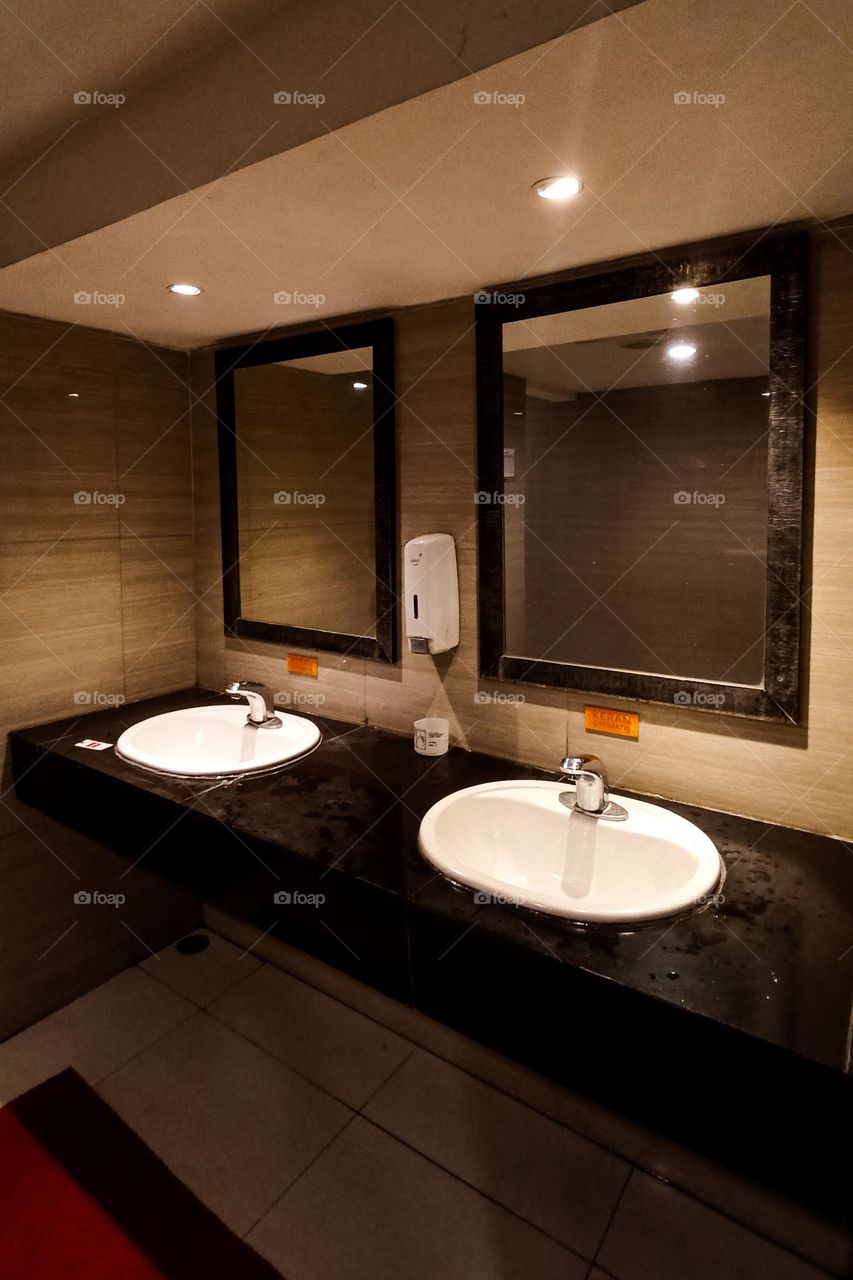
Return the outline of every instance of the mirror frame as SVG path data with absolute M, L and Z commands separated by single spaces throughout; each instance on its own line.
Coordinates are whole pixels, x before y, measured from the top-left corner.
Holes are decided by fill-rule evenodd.
M 324 325 L 322 329 L 281 334 L 273 339 L 220 349 L 215 352 L 216 399 L 218 428 L 224 629 L 226 636 L 251 638 L 277 644 L 301 646 L 394 663 L 398 659 L 397 516 L 395 421 L 396 416 L 394 318 L 385 317 L 357 323 Z M 261 621 L 243 616 L 241 602 L 237 454 L 240 427 L 236 420 L 234 375 L 238 369 L 371 346 L 373 353 L 373 425 L 376 612 L 376 638 L 371 637 Z
M 763 275 L 771 277 L 768 436 L 768 524 L 764 678 L 760 687 L 591 667 L 508 654 L 505 650 L 504 505 L 495 503 L 478 506 L 479 655 L 481 677 L 559 687 L 625 699 L 679 705 L 676 694 L 689 695 L 691 709 L 797 724 L 799 719 L 801 582 L 802 578 L 806 340 L 809 236 L 804 232 L 775 234 L 769 231 L 668 250 L 610 264 L 593 266 L 543 282 L 522 281 L 494 286 L 475 295 L 478 438 L 478 491 L 503 494 L 503 324 L 514 321 L 667 293 L 684 284 L 706 287 Z M 694 694 L 724 694 L 720 708 L 696 704 Z

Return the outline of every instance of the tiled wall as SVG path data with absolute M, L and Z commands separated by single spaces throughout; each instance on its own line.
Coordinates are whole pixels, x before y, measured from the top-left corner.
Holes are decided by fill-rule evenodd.
M 0 474 L 0 638 L 2 645 L 1 705 L 4 728 L 67 715 L 108 695 L 135 699 L 192 682 L 195 672 L 195 642 L 192 613 L 192 515 L 189 408 L 185 355 L 156 350 L 102 332 L 3 314 L 0 318 L 0 428 L 3 464 Z
M 462 606 L 459 651 L 434 659 L 405 655 L 397 668 L 321 653 L 319 681 L 286 676 L 281 650 L 260 643 L 224 641 L 220 620 L 221 598 L 212 360 L 205 352 L 193 357 L 194 388 L 206 403 L 194 413 L 196 508 L 199 667 L 200 683 L 215 688 L 234 677 L 261 677 L 277 689 L 321 693 L 327 715 L 409 733 L 416 715 L 448 715 L 456 742 L 511 759 L 553 768 L 567 748 L 600 752 L 616 785 L 830 834 L 853 837 L 848 775 L 853 763 L 853 721 L 846 703 L 853 694 L 853 650 L 848 639 L 853 580 L 853 240 L 853 228 L 838 227 L 815 234 L 811 329 L 813 405 L 817 415 L 812 614 L 805 612 L 806 642 L 810 651 L 807 714 L 799 728 L 771 725 L 671 706 L 639 705 L 642 722 L 639 742 L 591 737 L 582 728 L 583 695 L 480 680 L 477 675 L 474 344 L 472 307 L 465 301 L 402 312 L 397 322 L 401 541 L 426 531 L 450 531 L 457 540 Z M 605 705 L 628 705 L 613 699 L 596 698 Z
M 196 665 L 192 586 L 193 562 L 189 402 L 185 355 L 148 349 L 130 339 L 82 328 L 0 313 L 0 733 L 27 724 L 80 714 L 85 736 L 85 714 L 107 698 L 132 700 L 195 683 Z M 0 1037 L 70 999 L 193 925 L 196 905 L 139 869 L 121 885 L 129 901 L 122 910 L 77 907 L 72 897 L 79 888 L 113 893 L 123 864 L 114 854 L 74 835 L 16 802 L 6 773 L 0 807 Z

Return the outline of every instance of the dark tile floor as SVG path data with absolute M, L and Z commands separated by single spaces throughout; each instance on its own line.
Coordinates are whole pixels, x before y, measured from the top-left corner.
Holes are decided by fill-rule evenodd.
M 828 1273 L 615 1154 L 605 1132 L 600 1141 L 519 1100 L 411 1039 L 211 932 L 208 950 L 186 957 L 171 947 L 117 977 L 0 1046 L 0 1103 L 67 1065 L 73 1065 L 205 1203 L 291 1280 L 461 1280 L 684 1280 L 818 1280 Z

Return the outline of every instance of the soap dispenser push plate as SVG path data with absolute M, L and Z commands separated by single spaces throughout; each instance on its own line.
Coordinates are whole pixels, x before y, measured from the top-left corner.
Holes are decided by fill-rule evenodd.
M 418 654 L 435 655 L 455 648 L 459 642 L 459 599 L 457 565 L 454 538 L 448 534 L 425 534 L 406 542 L 404 550 L 404 581 L 406 629 L 410 652 Z

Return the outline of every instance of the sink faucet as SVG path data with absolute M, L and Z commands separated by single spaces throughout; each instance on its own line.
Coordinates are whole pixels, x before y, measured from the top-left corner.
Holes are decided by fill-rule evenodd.
M 283 723 L 279 716 L 275 714 L 274 695 L 268 687 L 258 681 L 234 681 L 227 685 L 225 692 L 233 697 L 243 697 L 248 701 L 249 711 L 246 724 L 256 728 L 275 729 L 281 727 Z
M 625 808 L 610 800 L 606 769 L 602 761 L 595 755 L 566 756 L 561 762 L 560 770 L 567 780 L 575 781 L 575 795 L 573 800 L 570 792 L 562 793 L 559 798 L 564 805 L 591 817 L 613 821 L 625 821 L 629 815 Z

